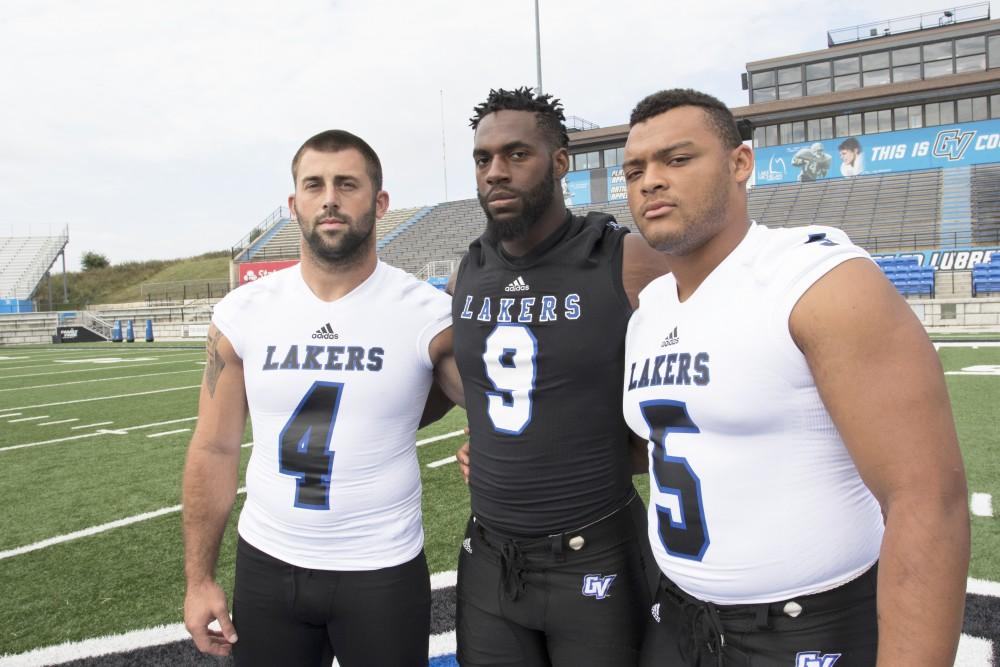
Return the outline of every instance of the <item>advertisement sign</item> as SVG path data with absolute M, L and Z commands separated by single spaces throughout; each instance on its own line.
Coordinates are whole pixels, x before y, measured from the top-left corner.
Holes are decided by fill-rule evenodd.
M 86 342 L 104 342 L 108 339 L 88 328 L 79 326 L 59 326 L 53 342 L 67 343 Z
M 920 266 L 930 266 L 940 270 L 971 270 L 975 264 L 990 262 L 993 253 L 1000 253 L 1000 248 L 966 248 L 964 249 L 941 249 L 895 253 L 891 254 L 873 254 L 872 259 L 880 259 L 896 257 L 911 258 L 915 259 Z
M 567 206 L 571 206 L 591 203 L 590 178 L 590 171 L 569 172 L 564 178 L 562 182 L 563 197 Z
M 608 201 L 615 201 L 627 199 L 627 188 L 624 175 L 624 170 L 620 167 L 608 168 L 607 177 L 607 185 Z
M 755 177 L 757 186 L 851 177 L 859 175 L 900 172 L 941 167 L 945 168 L 987 163 L 1000 162 L 1000 119 L 865 135 L 755 149 Z
M 243 285 L 274 272 L 294 265 L 298 263 L 298 259 L 291 260 L 269 261 L 240 263 L 238 271 L 239 279 L 239 285 Z

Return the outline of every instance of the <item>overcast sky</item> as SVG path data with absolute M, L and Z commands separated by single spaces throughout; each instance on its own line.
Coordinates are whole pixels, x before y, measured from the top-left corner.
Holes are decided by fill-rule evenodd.
M 102 252 L 113 261 L 175 258 L 228 248 L 285 201 L 292 187 L 288 162 L 307 137 L 329 128 L 345 128 L 365 138 L 381 156 L 392 208 L 444 202 L 446 163 L 448 200 L 475 196 L 468 117 L 490 88 L 536 84 L 533 0 L 381 0 L 345 2 L 338 0 L 2 0 L 0 12 L 0 236 L 55 233 L 69 225 L 68 267 L 75 270 L 84 251 Z M 701 88 L 735 107 L 748 102 L 739 80 L 746 62 L 826 47 L 826 30 L 940 9 L 933 0 L 821 1 L 541 0 L 543 87 L 563 100 L 568 112 L 604 126 L 625 123 L 630 109 L 642 96 L 664 87 Z

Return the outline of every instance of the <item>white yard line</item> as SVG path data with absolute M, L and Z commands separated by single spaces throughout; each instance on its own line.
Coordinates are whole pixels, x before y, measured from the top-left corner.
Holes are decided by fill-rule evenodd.
M 40 404 L 7 408 L 13 410 L 20 410 L 50 407 L 106 400 L 110 400 L 135 397 L 177 391 L 200 388 L 201 384 L 195 385 L 154 390 L 109 396 L 98 397 Z
M 200 373 L 204 371 L 199 368 L 193 368 L 180 371 L 174 371 L 122 376 L 107 378 L 99 378 L 75 381 L 32 386 L 0 389 L 0 392 L 18 391 L 22 391 L 71 385 L 108 381 L 114 381 L 129 380 L 137 378 L 144 378 L 167 375 L 196 372 Z
M 38 446 L 95 437 L 103 434 L 99 432 L 90 433 L 47 440 L 3 447 L 0 447 L 0 453 L 9 451 Z
M 150 434 L 145 437 L 150 438 L 157 438 L 170 435 L 187 432 L 189 432 L 193 429 L 187 428 L 183 428 L 169 431 Z
M 980 579 L 968 578 L 967 583 L 967 593 L 997 597 L 1000 597 L 1000 582 L 994 582 Z
M 437 468 L 457 461 L 455 454 L 446 458 L 437 460 L 427 464 L 426 465 L 427 468 Z
M 68 418 L 70 419 L 56 420 L 58 421 L 45 422 L 37 424 L 37 426 L 44 426 L 61 424 L 74 422 L 79 421 L 79 418 Z
M 71 430 L 75 430 L 94 427 L 108 425 L 114 423 L 113 421 L 106 421 L 100 422 L 90 424 L 71 427 Z
M 113 366 L 103 365 L 93 368 L 76 368 L 58 371 L 30 373 L 18 375 L 4 375 L 2 379 L 9 379 L 52 375 L 82 373 L 84 372 L 105 371 L 110 369 L 119 370 L 133 368 L 144 368 L 152 366 L 185 363 L 198 360 L 205 355 L 201 354 L 189 359 L 181 359 L 159 362 L 147 363 L 131 365 Z M 51 366 L 43 366 L 39 367 L 25 367 L 21 370 L 33 368 L 46 368 Z M 4 369 L 7 370 L 15 370 L 13 369 Z
M 20 416 L 20 415 L 24 413 L 18 412 L 14 412 L 12 413 L 8 413 L 0 415 L 0 419 L 4 419 L 4 418 Z
M 973 515 L 983 517 L 993 517 L 994 514 L 991 494 L 981 493 L 974 493 L 971 495 L 970 508 Z
M 136 515 L 51 538 L 13 549 L 0 552 L 0 560 L 5 559 L 46 548 L 55 545 L 102 533 L 117 528 L 137 523 L 181 511 L 182 505 L 175 505 Z M 246 492 L 246 487 L 239 488 L 236 494 L 242 494 Z
M 50 417 L 47 415 L 43 415 L 39 416 L 27 417 L 22 418 L 9 420 L 8 423 L 17 423 L 31 421 L 35 421 L 41 419 L 46 419 Z
M 417 441 L 416 446 L 421 446 L 435 442 L 445 440 L 464 435 L 464 429 L 436 436 Z
M 15 445 L 4 447 L 0 447 L 0 453 L 25 448 L 89 438 L 101 435 L 124 435 L 131 431 L 195 420 L 198 417 L 190 417 L 139 425 L 118 429 L 101 429 L 93 433 L 89 433 L 29 443 Z M 104 422 L 99 425 L 110 424 L 114 422 Z

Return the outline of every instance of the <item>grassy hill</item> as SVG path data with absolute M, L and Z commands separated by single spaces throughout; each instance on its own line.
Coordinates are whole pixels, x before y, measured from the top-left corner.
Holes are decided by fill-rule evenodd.
M 210 282 L 214 291 L 221 291 L 220 283 L 228 282 L 229 274 L 230 254 L 228 250 L 182 259 L 127 262 L 103 268 L 67 273 L 69 304 L 62 304 L 62 275 L 54 273 L 52 277 L 53 310 L 81 309 L 90 304 L 123 303 L 145 301 L 150 293 L 154 300 L 166 298 L 181 299 L 185 294 L 189 298 L 205 296 Z M 35 293 L 41 308 L 48 307 L 48 290 L 44 282 Z M 181 282 L 188 283 L 186 290 L 182 287 Z M 146 296 L 142 293 L 146 284 Z

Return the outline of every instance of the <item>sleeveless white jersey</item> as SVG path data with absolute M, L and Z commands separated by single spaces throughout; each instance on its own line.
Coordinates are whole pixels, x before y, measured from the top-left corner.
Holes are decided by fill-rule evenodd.
M 639 294 L 640 305 L 630 321 L 626 342 L 623 412 L 632 430 L 649 441 L 650 473 L 649 538 L 661 570 L 687 593 L 721 605 L 773 602 L 833 588 L 859 576 L 876 561 L 884 528 L 879 505 L 861 479 L 817 391 L 807 361 L 790 336 L 788 320 L 793 307 L 809 287 L 842 261 L 868 256 L 839 230 L 815 226 L 793 229 L 771 229 L 752 223 L 745 238 L 684 303 L 679 302 L 673 274 L 656 279 Z
M 428 352 L 430 340 L 451 324 L 450 296 L 381 261 L 371 276 L 347 295 L 331 303 L 318 299 L 304 282 L 298 264 L 234 290 L 215 307 L 213 323 L 227 337 L 242 360 L 255 444 L 246 473 L 247 498 L 238 523 L 239 534 L 251 545 L 287 563 L 316 570 L 371 570 L 398 565 L 414 558 L 423 546 L 419 471 L 414 438 L 432 380 L 432 363 Z

